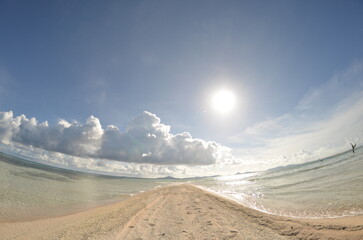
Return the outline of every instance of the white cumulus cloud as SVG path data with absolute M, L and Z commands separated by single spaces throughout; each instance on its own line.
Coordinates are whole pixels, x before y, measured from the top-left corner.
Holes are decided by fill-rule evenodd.
M 9 144 L 13 142 L 53 152 L 57 152 L 79 157 L 113 160 L 124 162 L 169 165 L 209 165 L 219 163 L 234 163 L 234 158 L 229 149 L 217 143 L 194 138 L 187 132 L 175 135 L 170 133 L 170 126 L 164 125 L 156 115 L 146 111 L 131 121 L 123 133 L 115 126 L 111 125 L 103 128 L 98 118 L 91 116 L 87 119 L 85 124 L 63 120 L 52 126 L 45 122 L 40 123 L 34 118 L 29 119 L 24 115 L 14 117 L 12 111 L 7 112 L 0 112 L 0 140 L 2 143 Z

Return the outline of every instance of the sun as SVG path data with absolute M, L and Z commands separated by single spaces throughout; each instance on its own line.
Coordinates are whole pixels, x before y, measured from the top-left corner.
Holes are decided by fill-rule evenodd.
M 220 89 L 222 90 L 218 90 L 213 96 L 212 101 L 212 105 L 215 110 L 221 114 L 226 114 L 230 112 L 234 109 L 236 101 L 236 98 L 233 92 L 229 90 L 225 89 Z

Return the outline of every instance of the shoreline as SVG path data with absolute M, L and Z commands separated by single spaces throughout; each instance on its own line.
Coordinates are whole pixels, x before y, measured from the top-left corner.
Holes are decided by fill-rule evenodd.
M 335 219 L 355 217 L 363 216 L 363 213 L 356 214 L 352 215 L 341 216 L 325 217 L 301 217 L 290 215 L 292 216 L 285 215 L 281 215 L 262 210 L 263 209 L 256 208 L 246 205 L 245 205 L 239 201 L 239 200 L 229 196 L 220 193 L 199 185 L 191 184 L 192 185 L 204 191 L 214 194 L 219 197 L 226 198 L 226 199 L 234 202 L 244 207 L 269 215 L 273 215 L 273 216 L 289 218 L 300 220 L 322 220 Z
M 23 222 L 0 223 L 0 234 L 3 239 L 145 239 L 245 239 L 351 239 L 349 240 L 363 239 L 363 215 L 336 218 L 320 219 L 306 219 L 285 217 L 264 213 L 254 209 L 246 207 L 231 199 L 190 184 L 175 184 L 168 186 L 160 187 L 137 194 L 119 202 L 64 216 Z

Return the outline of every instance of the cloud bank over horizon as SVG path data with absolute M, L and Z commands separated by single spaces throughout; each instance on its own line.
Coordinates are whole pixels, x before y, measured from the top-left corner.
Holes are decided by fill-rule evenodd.
M 51 125 L 46 122 L 39 123 L 36 118 L 28 118 L 24 115 L 14 117 L 12 111 L 0 112 L 0 141 L 5 144 L 18 143 L 52 152 L 56 152 L 78 157 L 102 159 L 134 163 L 158 164 L 163 165 L 211 165 L 220 162 L 234 162 L 234 156 L 230 153 L 231 149 L 214 142 L 195 139 L 187 132 L 175 135 L 170 133 L 170 126 L 162 124 L 160 119 L 155 114 L 145 111 L 130 122 L 126 128 L 125 132 L 121 132 L 118 127 L 111 125 L 103 128 L 98 118 L 91 116 L 86 120 L 85 124 L 63 120 L 59 120 L 57 124 Z

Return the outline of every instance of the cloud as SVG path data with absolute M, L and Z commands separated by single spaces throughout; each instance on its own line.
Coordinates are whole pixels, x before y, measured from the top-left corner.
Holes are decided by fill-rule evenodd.
M 363 75 L 363 62 L 359 62 L 357 61 L 352 64 L 349 69 L 344 72 L 334 75 L 330 80 L 318 87 L 309 90 L 296 106 L 296 110 L 303 112 L 303 111 L 314 112 L 314 114 L 319 113 L 317 112 L 327 113 L 328 110 L 334 109 L 335 104 L 349 97 L 353 93 L 362 89 L 363 87 L 363 83 L 362 79 Z
M 174 135 L 170 133 L 170 126 L 164 125 L 156 115 L 146 111 L 131 121 L 127 127 L 125 132 L 121 132 L 116 126 L 107 126 L 104 130 L 98 118 L 91 116 L 87 119 L 85 124 L 74 122 L 71 123 L 65 120 L 61 120 L 52 127 L 46 122 L 39 123 L 34 117 L 29 119 L 24 115 L 14 117 L 12 111 L 9 112 L 0 112 L 0 139 L 3 143 L 8 144 L 13 142 L 49 151 L 62 153 L 78 157 L 104 159 L 135 163 L 159 164 L 164 165 L 208 165 L 220 163 L 232 163 L 235 161 L 230 152 L 231 150 L 215 142 L 210 142 L 199 139 L 193 139 L 191 135 L 186 132 Z
M 181 178 L 200 176 L 207 176 L 224 174 L 224 175 L 236 173 L 238 171 L 245 171 L 246 165 L 229 164 L 225 162 L 217 162 L 211 165 L 163 165 L 144 163 L 139 163 L 116 161 L 111 160 L 82 157 L 73 156 L 57 152 L 53 152 L 13 142 L 14 143 L 6 145 L 0 143 L 0 151 L 8 154 L 14 156 L 40 163 L 62 168 L 87 172 L 116 176 L 141 177 L 155 178 L 160 177 L 171 176 Z
M 323 85 L 309 91 L 299 102 L 296 107 L 292 112 L 254 124 L 231 139 L 250 148 L 235 150 L 241 155 L 267 162 L 271 162 L 275 165 L 284 165 L 303 162 L 329 156 L 350 149 L 348 139 L 354 139 L 357 141 L 363 138 L 363 62 L 356 62 L 346 71 L 334 76 Z
M 15 130 L 18 126 L 19 125 L 18 120 L 13 118 L 13 114 L 10 110 L 10 112 L 0 112 L 0 139 L 5 143 L 9 143 L 12 137 L 13 131 L 14 128 Z

